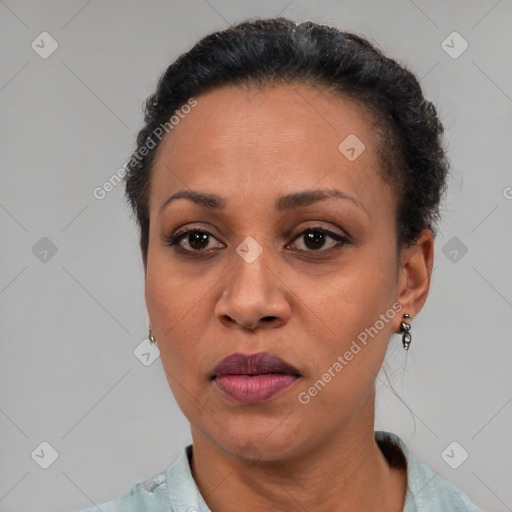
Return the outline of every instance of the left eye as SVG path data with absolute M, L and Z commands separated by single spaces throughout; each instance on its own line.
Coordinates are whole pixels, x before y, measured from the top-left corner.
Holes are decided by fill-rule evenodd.
M 306 250 L 305 252 L 318 252 L 318 249 L 321 249 L 325 243 L 326 238 L 330 238 L 336 242 L 327 249 L 342 245 L 349 244 L 349 240 L 343 236 L 332 232 L 324 228 L 319 227 L 309 228 L 301 232 L 294 240 L 302 239 L 307 247 L 313 250 L 311 251 Z
M 179 252 L 190 253 L 207 252 L 208 248 L 209 237 L 216 238 L 210 233 L 202 229 L 192 228 L 169 238 L 166 242 L 169 246 L 176 246 L 175 250 Z M 307 249 L 298 249 L 299 251 L 308 252 L 320 252 L 326 241 L 329 238 L 335 242 L 329 247 L 325 251 L 333 247 L 350 244 L 350 241 L 345 237 L 322 227 L 311 227 L 304 230 L 295 237 L 294 241 L 302 239 Z M 191 249 L 185 248 L 182 244 L 186 242 Z

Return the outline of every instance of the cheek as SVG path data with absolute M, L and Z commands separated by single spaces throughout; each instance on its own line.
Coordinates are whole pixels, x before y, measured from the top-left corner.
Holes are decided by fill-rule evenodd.
M 163 333 L 159 342 L 160 356 L 162 366 L 169 385 L 176 402 L 186 418 L 200 418 L 208 408 L 207 397 L 204 392 L 204 388 L 208 385 L 207 376 L 200 373 L 198 369 L 205 366 L 201 359 L 205 355 L 204 347 L 200 346 L 198 334 L 188 330 L 184 322 L 168 327 L 164 319 L 160 325 Z
M 346 265 L 330 275 L 328 280 L 308 282 L 304 288 L 310 310 L 316 312 L 318 317 L 325 325 L 325 332 L 330 333 L 328 337 L 346 341 L 355 338 L 360 332 L 373 325 L 392 305 L 396 297 L 396 283 L 395 274 L 393 270 L 394 260 L 392 255 L 369 251 L 358 251 L 357 256 L 346 260 Z
M 204 288 L 198 287 L 198 283 L 186 281 L 176 273 L 176 268 L 165 258 L 155 254 L 148 263 L 145 290 L 146 304 L 150 318 L 154 325 L 154 330 L 160 334 L 160 338 L 168 339 L 173 336 L 175 332 L 185 327 L 190 316 L 198 307 L 197 303 L 200 295 L 196 290 L 202 290 L 204 295 Z
M 194 335 L 198 336 L 193 331 L 190 318 L 194 316 L 194 301 L 183 292 L 185 285 L 168 276 L 172 276 L 170 269 L 166 269 L 165 264 L 159 265 L 154 261 L 148 267 L 145 286 L 146 303 L 154 334 L 157 340 L 161 360 L 168 380 L 173 392 L 180 393 L 180 382 L 184 385 L 191 374 L 190 367 L 190 355 L 196 351 Z
M 334 321 L 328 336 L 324 333 L 313 350 L 314 354 L 313 371 L 304 382 L 300 390 L 302 394 L 297 397 L 305 422 L 309 422 L 308 418 L 324 417 L 325 422 L 322 428 L 326 429 L 333 428 L 348 421 L 366 403 L 371 409 L 368 399 L 373 396 L 374 382 L 380 370 L 386 351 L 391 330 L 391 318 L 386 322 L 380 319 L 380 315 L 391 309 L 391 303 L 388 308 L 380 307 L 381 302 L 378 297 L 373 302 L 366 296 L 366 308 L 361 309 L 348 303 L 330 316 Z
M 317 341 L 312 348 L 315 354 L 313 366 L 315 372 L 307 382 L 308 386 L 320 379 L 317 387 L 323 389 L 318 394 L 318 404 L 325 403 L 326 407 L 342 403 L 356 402 L 362 398 L 374 381 L 380 369 L 392 330 L 392 320 L 398 314 L 392 307 L 396 298 L 393 267 L 394 261 L 392 256 L 383 254 L 375 255 L 368 251 L 340 272 L 336 273 L 327 286 L 309 287 L 309 302 L 305 311 L 310 311 L 308 320 L 317 326 L 314 334 Z

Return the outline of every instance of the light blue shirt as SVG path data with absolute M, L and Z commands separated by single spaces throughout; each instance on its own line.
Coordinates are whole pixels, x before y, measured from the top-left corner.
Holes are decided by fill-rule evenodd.
M 211 512 L 200 493 L 191 472 L 189 461 L 192 451 L 192 445 L 187 445 L 181 452 L 177 461 L 164 471 L 143 482 L 138 483 L 111 501 L 82 511 L 89 512 Z M 407 464 L 407 490 L 403 512 L 482 512 L 462 490 L 434 473 L 428 465 L 411 454 L 403 441 L 395 434 L 376 430 L 375 435 L 376 442 L 390 441 L 399 446 Z

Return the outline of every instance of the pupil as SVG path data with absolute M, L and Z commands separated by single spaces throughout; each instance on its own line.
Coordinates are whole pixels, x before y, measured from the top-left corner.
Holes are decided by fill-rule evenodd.
M 324 242 L 323 238 L 325 234 L 320 232 L 316 231 L 314 232 L 310 232 L 309 234 L 305 235 L 306 237 L 306 245 L 309 248 L 317 249 L 322 247 Z M 307 242 L 313 242 L 313 247 L 310 247 L 309 243 Z
M 205 246 L 206 244 L 207 246 L 207 241 L 208 235 L 203 233 L 198 232 L 194 232 L 189 234 L 189 243 L 191 247 L 197 250 L 204 248 L 200 245 L 205 242 L 206 242 Z

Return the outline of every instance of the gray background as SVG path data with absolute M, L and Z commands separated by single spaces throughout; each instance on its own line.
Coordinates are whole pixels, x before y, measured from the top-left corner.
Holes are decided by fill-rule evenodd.
M 386 363 L 387 375 L 379 374 L 376 428 L 395 432 L 441 476 L 461 487 L 486 511 L 512 511 L 511 468 L 512 385 L 510 332 L 512 324 L 511 221 L 512 205 L 511 86 L 512 10 L 511 1 L 336 1 L 276 0 L 253 3 L 221 0 L 166 1 L 0 1 L 0 55 L 1 160 L 0 219 L 2 230 L 0 277 L 1 344 L 0 371 L 0 511 L 74 511 L 111 499 L 135 483 L 167 468 L 190 440 L 189 427 L 171 395 L 159 358 L 147 367 L 132 353 L 148 334 L 143 292 L 143 271 L 135 226 L 124 203 L 121 184 L 99 201 L 92 195 L 129 157 L 142 122 L 142 104 L 169 63 L 205 34 L 250 17 L 283 15 L 298 21 L 308 19 L 364 34 L 413 70 L 421 80 L 426 96 L 436 104 L 446 129 L 453 174 L 437 241 L 431 293 L 424 309 L 413 323 L 413 342 L 407 358 L 397 335 L 392 337 Z M 55 52 L 45 60 L 30 46 L 46 30 L 59 44 Z M 455 30 L 470 44 L 467 50 L 455 59 L 440 44 Z M 470 456 L 455 470 L 440 455 L 455 440 Z M 59 456 L 46 470 L 39 466 L 52 457 L 43 440 L 55 449 Z M 461 447 L 450 453 L 452 465 L 461 458 Z M 455 39 L 452 51 L 461 50 L 461 39 Z

